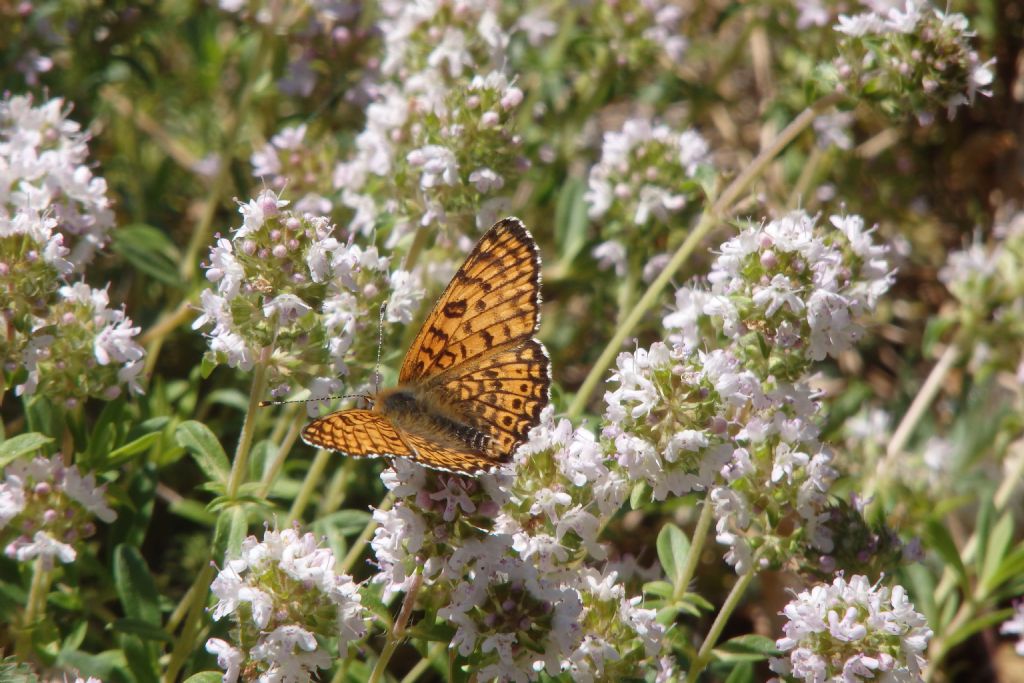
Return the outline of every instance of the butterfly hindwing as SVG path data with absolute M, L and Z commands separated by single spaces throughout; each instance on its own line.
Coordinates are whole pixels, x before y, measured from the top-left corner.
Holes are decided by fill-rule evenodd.
M 425 436 L 410 432 L 404 432 L 403 437 L 413 450 L 412 460 L 420 464 L 435 469 L 467 474 L 475 474 L 480 472 L 489 471 L 502 464 L 501 460 L 489 458 L 484 454 L 474 450 L 455 448 L 441 444 Z
M 549 401 L 550 363 L 543 345 L 537 339 L 529 338 L 520 345 L 490 353 L 445 374 L 443 383 L 438 385 L 442 400 L 450 405 L 473 427 L 487 434 L 491 440 L 486 450 L 505 458 L 510 457 L 514 450 L 527 439 L 530 430 L 539 423 L 541 412 Z
M 413 457 L 414 453 L 404 441 L 390 420 L 382 414 L 365 410 L 345 410 L 332 413 L 313 421 L 303 429 L 302 438 L 307 444 L 357 457 Z
M 494 225 L 479 241 L 456 274 L 425 321 L 404 360 L 399 377 L 401 384 L 422 381 L 472 360 L 493 349 L 530 337 L 538 327 L 540 308 L 540 264 L 538 251 L 534 239 L 518 219 L 506 218 Z

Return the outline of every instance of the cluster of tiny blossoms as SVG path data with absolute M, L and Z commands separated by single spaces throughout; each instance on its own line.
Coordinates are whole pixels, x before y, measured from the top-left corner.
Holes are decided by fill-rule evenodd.
M 832 216 L 830 231 L 800 211 L 763 225 L 749 228 L 723 244 L 709 276 L 711 291 L 687 288 L 677 291 L 675 309 L 664 318 L 670 341 L 619 356 L 611 390 L 607 392 L 603 438 L 614 449 L 616 460 L 630 479 L 648 483 L 656 499 L 704 490 L 716 509 L 718 541 L 730 547 L 726 559 L 740 571 L 750 570 L 755 556 L 770 565 L 801 557 L 828 572 L 836 566 L 835 549 L 827 494 L 836 476 L 830 451 L 819 442 L 819 404 L 807 381 L 812 362 L 848 349 L 861 334 L 854 317 L 870 310 L 893 279 L 885 247 L 874 244 L 858 216 Z M 777 523 L 795 512 L 801 521 L 794 525 Z
M 104 486 L 97 486 L 94 474 L 83 475 L 77 467 L 65 465 L 60 454 L 49 457 L 20 458 L 7 465 L 3 471 L 3 480 L 0 484 L 0 538 L 4 539 L 6 556 L 25 563 L 39 558 L 47 569 L 52 567 L 55 559 L 65 564 L 73 562 L 77 556 L 76 546 L 95 533 L 94 516 L 107 524 L 116 520 L 116 514 L 106 503 Z
M 988 247 L 978 242 L 963 250 L 950 253 L 946 263 L 939 273 L 939 278 L 958 302 L 958 307 L 943 314 L 947 321 L 957 325 L 963 338 L 971 340 L 970 363 L 972 371 L 1010 370 L 1024 383 L 1024 358 L 1019 341 L 1024 333 L 1024 280 L 1020 277 L 1024 269 L 1024 213 L 1017 213 L 993 230 L 995 243 Z
M 206 265 L 206 278 L 216 286 L 201 293 L 202 314 L 193 325 L 197 329 L 209 326 L 210 360 L 249 370 L 258 361 L 268 366 L 272 391 L 278 396 L 298 387 L 310 386 L 315 395 L 338 390 L 335 375 L 348 373 L 348 363 L 361 358 L 369 363 L 374 355 L 371 346 L 353 348 L 360 331 L 375 326 L 379 304 L 387 301 L 387 321 L 409 323 L 422 294 L 405 271 L 388 272 L 389 258 L 381 257 L 374 246 L 364 248 L 337 234 L 328 218 L 286 210 L 287 202 L 268 189 L 239 208 L 244 220 L 229 239 L 219 236 Z M 322 377 L 310 377 L 319 368 Z
M 664 0 L 590 0 L 580 3 L 580 13 L 587 25 L 588 33 L 596 43 L 606 48 L 613 58 L 615 68 L 630 68 L 649 69 L 652 61 L 660 59 L 669 66 L 678 64 L 683 60 L 688 44 L 687 39 L 682 35 L 684 10 L 680 4 Z
M 783 628 L 785 636 L 776 642 L 777 649 L 788 653 L 788 657 L 773 658 L 770 663 L 772 671 L 786 675 L 787 679 L 811 682 L 830 681 L 921 680 L 925 649 L 932 634 L 923 615 L 915 611 L 904 589 L 898 585 L 891 589 L 870 583 L 866 577 L 855 575 L 848 582 L 840 575 L 830 584 L 821 584 L 800 593 L 782 611 L 788 621 Z
M 1 235 L 7 234 L 8 224 L 16 221 L 22 211 L 30 217 L 44 216 L 54 220 L 56 229 L 63 237 L 61 246 L 70 250 L 64 256 L 79 271 L 91 260 L 96 250 L 104 246 L 114 222 L 105 180 L 94 175 L 87 162 L 88 154 L 87 140 L 78 123 L 67 118 L 68 108 L 63 99 L 55 98 L 34 107 L 32 97 L 7 95 L 0 99 L 0 222 L 5 228 Z M 40 257 L 47 248 L 56 249 L 46 241 L 37 246 Z
M 712 173 L 709 145 L 693 130 L 677 131 L 667 125 L 644 119 L 632 119 L 625 122 L 621 130 L 605 132 L 600 161 L 590 169 L 586 199 L 589 217 L 599 225 L 603 242 L 595 248 L 594 255 L 603 267 L 613 267 L 620 277 L 643 264 L 629 263 L 628 254 L 652 254 L 666 233 L 651 227 L 670 225 L 701 194 L 701 180 Z M 643 274 L 648 281 L 657 275 L 656 270 L 646 269 Z
M 66 118 L 67 106 L 58 98 L 34 107 L 31 98 L 5 96 L 0 102 L 0 276 L 5 280 L 0 302 L 6 333 L 0 336 L 0 355 L 5 361 L 0 393 L 7 387 L 6 377 L 12 377 L 18 394 L 39 394 L 72 408 L 89 396 L 111 399 L 121 394 L 123 386 L 140 393 L 137 377 L 142 369 L 143 350 L 132 339 L 139 331 L 122 310 L 110 309 L 107 289 L 93 289 L 83 283 L 67 284 L 67 278 L 80 274 L 98 249 L 104 245 L 113 222 L 104 179 L 95 177 L 86 163 L 86 139 L 78 124 Z
M 413 585 L 418 571 L 430 589 L 431 600 L 443 605 L 436 614 L 456 627 L 452 647 L 482 680 L 535 681 L 542 671 L 552 676 L 567 672 L 580 681 L 611 680 L 640 675 L 663 665 L 656 660 L 662 649 L 663 627 L 655 621 L 655 611 L 640 607 L 641 597 L 630 595 L 624 582 L 629 571 L 614 568 L 597 537 L 604 522 L 622 505 L 628 486 L 591 431 L 573 428 L 567 420 L 555 422 L 549 407 L 528 442 L 515 454 L 514 474 L 502 473 L 470 479 L 434 472 L 400 460 L 382 478 L 399 500 L 391 510 L 374 512 L 379 525 L 372 544 L 380 571 L 374 580 L 384 584 L 386 595 Z
M 68 408 L 74 408 L 87 397 L 92 396 L 111 400 L 121 395 L 123 384 L 134 393 L 143 393 L 137 378 L 143 369 L 144 350 L 133 340 L 141 328 L 133 326 L 123 309 L 109 308 L 109 296 L 106 289 L 94 289 L 81 282 L 59 288 L 56 302 L 52 303 L 44 318 L 36 320 L 34 334 L 24 351 L 23 358 L 27 376 L 24 382 L 16 387 L 16 393 L 29 395 L 38 393 L 60 401 Z
M 951 119 L 960 106 L 973 103 L 977 94 L 990 95 L 988 88 L 993 81 L 992 60 L 984 62 L 970 45 L 971 33 L 966 16 L 934 7 L 928 0 L 908 0 L 895 6 L 884 0 L 864 0 L 870 11 L 850 16 L 842 14 L 835 28 L 842 36 L 839 45 L 840 56 L 835 59 L 825 75 L 828 85 L 859 99 L 877 102 L 884 111 L 899 116 L 909 112 L 927 120 L 935 109 L 945 108 Z
M 284 73 L 276 82 L 278 91 L 285 96 L 301 98 L 327 98 L 335 93 L 341 79 L 347 78 L 349 74 L 332 67 L 338 64 L 355 65 L 361 64 L 368 32 L 358 27 L 359 3 L 339 2 L 310 2 L 289 0 L 269 2 L 262 0 L 219 0 L 218 4 L 222 10 L 233 14 L 244 22 L 258 24 L 266 35 L 273 34 L 275 39 L 283 44 L 286 62 Z M 351 73 L 360 72 L 356 67 Z
M 299 197 L 292 208 L 300 214 L 329 215 L 334 207 L 329 197 L 334 194 L 331 184 L 331 168 L 338 154 L 330 137 L 324 135 L 308 136 L 308 126 L 303 124 L 284 128 L 261 147 L 255 150 L 251 156 L 252 174 L 273 191 L 280 193 L 287 188 L 289 194 Z
M 294 529 L 279 531 L 266 529 L 262 543 L 254 535 L 244 539 L 239 559 L 228 560 L 211 585 L 211 590 L 218 599 L 213 611 L 214 621 L 233 614 L 236 623 L 235 646 L 220 638 L 207 640 L 206 650 L 217 656 L 226 683 L 255 680 L 300 682 L 314 680 L 317 670 L 330 667 L 334 651 L 345 655 L 349 644 L 364 637 L 367 614 L 362 604 L 358 586 L 351 577 L 334 571 L 336 560 L 330 549 L 320 548 L 311 533 L 301 535 Z
M 507 203 L 501 190 L 514 187 L 518 175 L 527 165 L 520 151 L 521 141 L 511 128 L 524 95 L 502 69 L 509 37 L 499 23 L 500 3 L 486 0 L 477 3 L 449 2 L 418 4 L 385 1 L 378 26 L 384 42 L 380 82 L 368 87 L 373 99 L 366 109 L 366 127 L 356 138 L 354 154 L 335 169 L 334 181 L 343 202 L 353 213 L 353 228 L 366 232 L 383 223 L 393 225 L 392 242 L 419 225 L 449 226 L 458 219 L 476 220 L 479 228 L 490 224 Z

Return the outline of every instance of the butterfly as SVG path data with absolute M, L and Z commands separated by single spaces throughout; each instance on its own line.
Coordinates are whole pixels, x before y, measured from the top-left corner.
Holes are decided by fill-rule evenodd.
M 301 438 L 308 444 L 356 457 L 406 458 L 433 469 L 465 474 L 488 472 L 511 460 L 512 454 L 539 422 L 542 411 L 549 401 L 550 362 L 543 344 L 534 336 L 540 323 L 540 255 L 533 237 L 519 219 L 511 217 L 498 221 L 478 241 L 425 320 L 402 363 L 397 386 L 375 393 L 370 410 L 351 409 L 334 412 L 313 421 L 304 428 Z

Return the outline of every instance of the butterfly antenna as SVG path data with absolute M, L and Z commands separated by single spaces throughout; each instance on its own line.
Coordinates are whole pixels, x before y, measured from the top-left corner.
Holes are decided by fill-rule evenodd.
M 380 310 L 378 332 L 378 341 L 377 356 L 374 374 L 375 393 L 380 393 L 380 364 L 383 340 L 383 326 L 387 305 L 386 301 L 381 304 Z
M 337 399 L 354 398 L 362 398 L 373 404 L 373 397 L 363 394 L 346 394 L 344 395 L 337 395 L 314 398 L 289 400 L 277 400 L 273 401 L 263 400 L 258 403 L 258 407 L 264 407 L 287 404 L 298 403 L 306 403 L 316 401 L 324 401 Z

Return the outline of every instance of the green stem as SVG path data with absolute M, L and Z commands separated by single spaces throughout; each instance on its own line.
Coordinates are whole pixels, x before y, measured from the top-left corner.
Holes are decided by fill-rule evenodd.
M 16 646 L 16 653 L 21 661 L 28 662 L 33 660 L 33 636 L 37 623 L 45 613 L 46 598 L 49 591 L 52 575 L 51 570 L 45 567 L 42 557 L 37 557 L 33 565 L 33 575 L 29 593 L 27 597 L 21 627 L 18 632 Z
M 359 557 L 372 536 L 378 523 L 371 517 L 366 526 L 349 550 L 337 569 L 337 573 L 347 574 L 351 572 L 351 568 Z M 389 492 L 381 502 L 377 509 L 384 511 L 389 510 L 395 502 L 395 498 L 393 494 Z
M 264 499 L 268 496 L 273 484 L 294 444 L 302 427 L 303 421 L 301 414 L 292 414 L 288 431 L 279 444 L 274 458 L 267 466 L 261 479 L 258 496 Z
M 266 358 L 269 354 L 269 349 L 264 349 L 261 354 L 262 358 L 255 364 L 252 388 L 247 409 L 228 481 L 226 494 L 230 498 L 234 498 L 237 494 L 247 475 L 249 457 L 255 429 L 255 414 L 266 388 L 267 371 Z
M 710 660 L 712 651 L 716 644 L 726 624 L 739 603 L 755 574 L 753 566 L 739 577 L 717 615 L 694 660 L 687 673 L 686 682 L 693 683 L 704 669 Z
M 584 381 L 566 412 L 570 420 L 578 419 L 582 414 L 592 394 L 622 347 L 623 343 L 647 312 L 660 298 L 662 292 L 678 270 L 713 227 L 726 218 L 736 200 L 790 142 L 811 125 L 818 115 L 842 99 L 842 95 L 832 94 L 820 99 L 802 112 L 736 177 L 717 199 L 711 207 L 702 214 L 696 226 L 679 247 L 665 268 L 648 288 L 627 317 L 617 329 Z
M 426 655 L 402 678 L 400 683 L 415 683 L 419 678 L 431 665 L 434 659 L 440 655 L 445 650 L 445 644 L 440 642 L 436 642 L 431 644 Z
M 404 640 L 406 627 L 416 602 L 416 598 L 423 582 L 423 576 L 417 567 L 412 584 L 406 594 L 399 614 L 388 634 L 386 642 L 377 661 L 368 683 L 378 683 L 383 675 L 392 656 L 399 645 Z
M 182 668 L 194 649 L 194 638 L 201 628 L 206 605 L 209 586 L 214 576 L 214 567 L 208 564 L 201 571 L 196 583 L 197 590 L 194 591 L 183 629 L 172 651 L 162 679 L 163 683 L 175 683 Z
M 288 525 L 300 519 L 316 488 L 322 480 L 323 474 L 329 462 L 333 457 L 331 452 L 323 449 L 319 449 L 303 481 L 303 485 L 295 499 L 289 512 L 287 520 Z
M 679 600 L 684 594 L 687 587 L 695 574 L 703 548 L 706 542 L 711 524 L 714 518 L 712 505 L 709 500 L 704 500 L 699 518 L 694 530 L 688 555 L 679 582 L 674 591 L 673 600 Z

